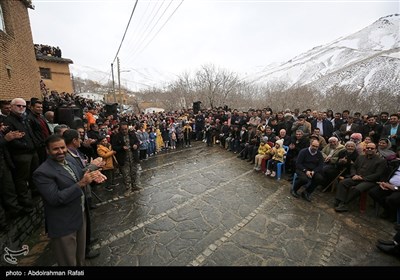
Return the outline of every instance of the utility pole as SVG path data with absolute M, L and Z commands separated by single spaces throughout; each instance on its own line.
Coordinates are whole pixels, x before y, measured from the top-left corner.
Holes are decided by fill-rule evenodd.
M 119 95 L 121 98 L 121 89 L 120 74 L 120 61 L 118 56 L 117 59 L 117 63 L 118 79 Z
M 73 92 L 76 93 L 75 83 L 74 76 L 75 75 L 71 74 L 72 84 L 73 88 Z
M 114 73 L 113 68 L 113 63 L 111 63 L 111 67 L 112 73 L 111 71 L 112 75 L 112 87 L 113 95 L 114 103 L 116 103 L 116 99 L 115 88 Z

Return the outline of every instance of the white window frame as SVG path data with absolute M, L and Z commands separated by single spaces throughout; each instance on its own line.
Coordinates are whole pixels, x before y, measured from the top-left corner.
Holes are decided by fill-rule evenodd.
M 1 3 L 0 5 L 0 31 L 6 32 L 5 31 L 5 27 L 4 16 L 2 10 Z

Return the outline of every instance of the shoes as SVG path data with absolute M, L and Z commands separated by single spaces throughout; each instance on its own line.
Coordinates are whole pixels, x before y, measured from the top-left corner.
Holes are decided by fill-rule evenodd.
M 92 209 L 97 209 L 98 207 L 98 206 L 94 204 L 90 204 L 92 205 L 89 205 L 89 209 L 94 210 Z
M 400 250 L 399 245 L 389 245 L 377 244 L 376 247 L 383 252 L 387 254 L 392 255 L 400 256 Z
M 293 197 L 297 198 L 301 197 L 300 196 L 296 191 L 292 190 L 290 192 Z
M 265 173 L 266 177 L 267 176 L 271 175 L 271 171 L 269 170 L 268 169 Z
M 335 199 L 334 206 L 334 208 L 338 207 L 341 201 L 337 199 Z
M 337 207 L 335 207 L 335 211 L 340 213 L 341 212 L 347 212 L 349 211 L 348 208 L 345 203 L 342 202 L 341 201 Z
M 379 239 L 377 240 L 378 244 L 392 246 L 396 245 L 395 244 L 393 240 L 383 240 Z
M 380 218 L 388 220 L 392 222 L 395 222 L 397 220 L 396 213 L 394 212 L 389 211 L 391 210 L 387 210 L 385 209 L 382 214 L 379 215 Z
M 97 250 L 90 250 L 85 254 L 85 258 L 88 259 L 92 259 L 98 257 L 100 254 L 101 253 Z
M 261 169 L 262 168 L 258 166 L 254 168 L 256 171 L 260 171 Z
M 270 177 L 272 177 L 272 178 L 276 176 L 276 172 L 274 171 L 272 171 Z
M 305 191 L 304 190 L 301 194 L 301 197 L 305 200 L 309 202 L 311 202 L 311 198 L 309 193 Z

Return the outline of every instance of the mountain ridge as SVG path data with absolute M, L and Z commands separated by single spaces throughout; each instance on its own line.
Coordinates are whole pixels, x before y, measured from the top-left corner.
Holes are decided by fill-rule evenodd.
M 324 45 L 317 46 L 306 52 L 302 53 L 287 61 L 277 66 L 269 68 L 267 67 L 252 76 L 248 76 L 247 80 L 259 84 L 264 84 L 282 83 L 286 85 L 286 88 L 292 88 L 307 85 L 311 86 L 323 93 L 335 86 L 343 86 L 351 88 L 356 88 L 361 85 L 350 86 L 353 80 L 360 80 L 369 74 L 374 73 L 378 73 L 387 68 L 387 65 L 381 65 L 377 64 L 378 57 L 383 56 L 391 57 L 383 60 L 387 63 L 391 63 L 396 67 L 392 67 L 394 72 L 389 76 L 385 85 L 381 81 L 379 84 L 387 90 L 396 91 L 400 91 L 399 81 L 395 77 L 400 75 L 399 63 L 400 57 L 400 37 L 399 33 L 400 17 L 399 13 L 387 16 L 382 17 L 370 25 L 350 35 L 336 39 L 331 42 Z M 367 84 L 362 86 L 367 92 L 379 90 L 376 86 Z M 345 74 L 337 75 L 341 72 L 345 72 L 350 70 L 355 79 L 347 76 L 345 80 L 339 78 Z M 317 82 L 321 79 L 325 80 L 330 80 L 330 83 Z M 370 79 L 367 81 L 376 82 L 377 79 Z M 322 83 L 325 87 L 321 87 Z

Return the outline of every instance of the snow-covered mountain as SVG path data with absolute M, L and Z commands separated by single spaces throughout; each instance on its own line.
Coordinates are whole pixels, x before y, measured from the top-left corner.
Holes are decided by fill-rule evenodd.
M 361 90 L 365 92 L 374 92 L 383 89 L 393 92 L 400 92 L 400 15 L 396 14 L 381 18 L 365 28 L 347 37 L 338 39 L 328 44 L 316 47 L 278 66 L 267 67 L 246 80 L 262 84 L 278 82 L 287 84 L 287 88 L 305 85 L 312 86 L 324 93 L 330 88 L 336 86 L 342 86 L 352 90 Z

